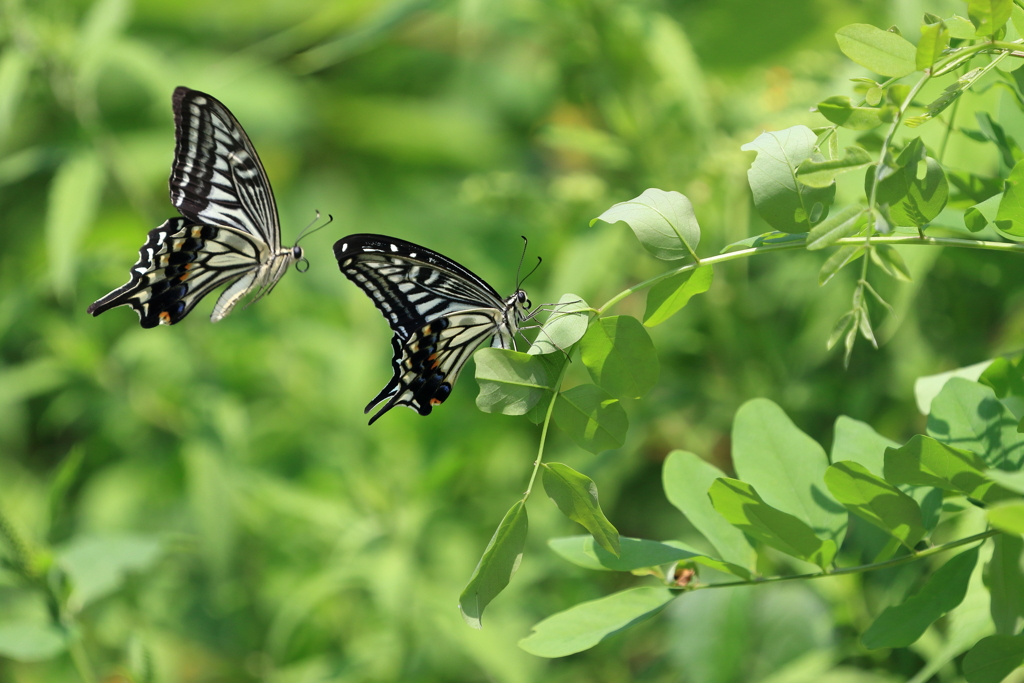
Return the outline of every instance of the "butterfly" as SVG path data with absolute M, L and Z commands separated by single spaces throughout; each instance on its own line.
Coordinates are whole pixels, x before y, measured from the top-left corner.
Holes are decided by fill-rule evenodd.
M 492 348 L 515 349 L 515 336 L 540 307 L 529 313 L 532 303 L 519 285 L 511 296 L 503 298 L 484 280 L 456 262 L 436 252 L 412 243 L 382 235 L 355 234 L 336 241 L 334 250 L 341 272 L 367 294 L 388 321 L 393 332 L 393 377 L 363 411 L 367 413 L 386 400 L 386 404 L 369 419 L 371 424 L 396 405 L 405 405 L 425 416 L 447 399 L 463 367 L 476 348 L 487 338 L 493 337 Z
M 171 201 L 183 216 L 172 218 L 150 231 L 126 284 L 91 304 L 87 312 L 95 316 L 120 305 L 129 305 L 137 312 L 143 329 L 181 321 L 204 296 L 225 283 L 229 283 L 214 306 L 210 321 L 216 322 L 227 316 L 238 302 L 253 291 L 257 292 L 253 302 L 269 293 L 292 264 L 306 263 L 301 246 L 281 247 L 280 224 L 273 193 L 259 156 L 239 122 L 223 104 L 208 94 L 178 86 L 172 96 L 176 142 L 169 185 Z

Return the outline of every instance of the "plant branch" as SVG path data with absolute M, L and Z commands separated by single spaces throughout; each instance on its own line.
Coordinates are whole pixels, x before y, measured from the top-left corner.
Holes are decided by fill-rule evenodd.
M 567 351 L 567 359 L 563 364 L 562 368 L 556 381 L 552 388 L 553 394 L 551 401 L 548 406 L 543 424 L 537 457 L 535 461 L 533 470 L 526 490 L 523 497 L 524 502 L 528 499 L 532 491 L 543 457 L 547 437 L 555 403 L 557 400 L 562 382 L 566 373 L 570 362 L 568 357 L 574 350 L 575 345 Z
M 872 237 L 872 242 L 876 244 L 911 245 L 946 246 L 964 248 L 1015 252 L 1024 254 L 1024 243 L 996 242 L 956 238 L 923 237 L 916 235 L 895 235 L 881 236 L 877 235 Z M 767 244 L 703 258 L 700 265 L 712 265 L 770 252 L 803 249 L 806 245 L 806 241 L 793 241 L 779 244 Z M 695 263 L 690 263 L 650 278 L 618 293 L 596 310 L 601 316 L 611 307 L 632 294 L 648 288 L 670 277 L 700 267 Z M 840 246 L 847 245 L 862 246 L 864 242 L 863 237 L 848 237 L 837 240 L 836 245 Z
M 881 562 L 842 568 L 829 572 L 819 572 L 762 578 L 745 581 L 738 581 L 699 585 L 685 588 L 689 591 L 704 589 L 729 587 L 741 585 L 754 585 L 795 580 L 807 580 L 834 576 L 860 573 L 893 567 L 912 562 L 961 546 L 984 540 L 999 533 L 995 528 L 984 532 L 930 548 L 901 557 Z

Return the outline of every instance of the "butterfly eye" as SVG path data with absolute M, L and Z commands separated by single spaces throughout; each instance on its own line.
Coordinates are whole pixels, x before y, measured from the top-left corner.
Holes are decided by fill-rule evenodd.
M 293 257 L 295 260 L 299 260 L 303 258 L 303 252 L 302 248 L 298 246 L 294 246 L 292 250 Z

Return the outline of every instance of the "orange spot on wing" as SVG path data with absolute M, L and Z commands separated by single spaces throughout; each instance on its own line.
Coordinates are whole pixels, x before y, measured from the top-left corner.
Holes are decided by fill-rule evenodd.
M 431 398 L 429 403 L 433 406 L 437 406 L 441 404 L 443 402 L 442 401 L 436 398 Z
M 168 312 L 163 311 L 158 316 L 162 324 L 171 324 L 171 318 Z

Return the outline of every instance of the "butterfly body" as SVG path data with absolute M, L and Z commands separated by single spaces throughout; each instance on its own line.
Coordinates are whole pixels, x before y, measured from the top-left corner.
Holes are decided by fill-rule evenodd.
M 503 299 L 490 285 L 467 269 L 447 257 L 415 244 L 380 235 L 358 234 L 335 242 L 334 249 L 342 273 L 367 294 L 388 321 L 394 333 L 392 338 L 394 375 L 385 387 L 365 408 L 366 413 L 382 402 L 388 401 L 371 419 L 370 424 L 396 405 L 405 405 L 425 416 L 447 399 L 463 367 L 477 347 L 488 338 L 493 337 L 491 347 L 514 349 L 514 338 L 529 313 L 530 302 L 522 289 Z
M 90 305 L 88 312 L 95 316 L 118 305 L 130 305 L 138 314 L 143 328 L 180 322 L 207 293 L 226 283 L 210 317 L 214 323 L 227 316 L 238 302 L 255 291 L 255 300 L 269 293 L 291 265 L 304 258 L 301 247 L 281 247 L 279 219 L 273 193 L 260 159 L 243 128 L 227 108 L 210 95 L 179 86 L 172 97 L 175 122 L 176 144 L 169 185 L 171 201 L 183 216 L 170 219 L 149 233 L 127 283 Z

